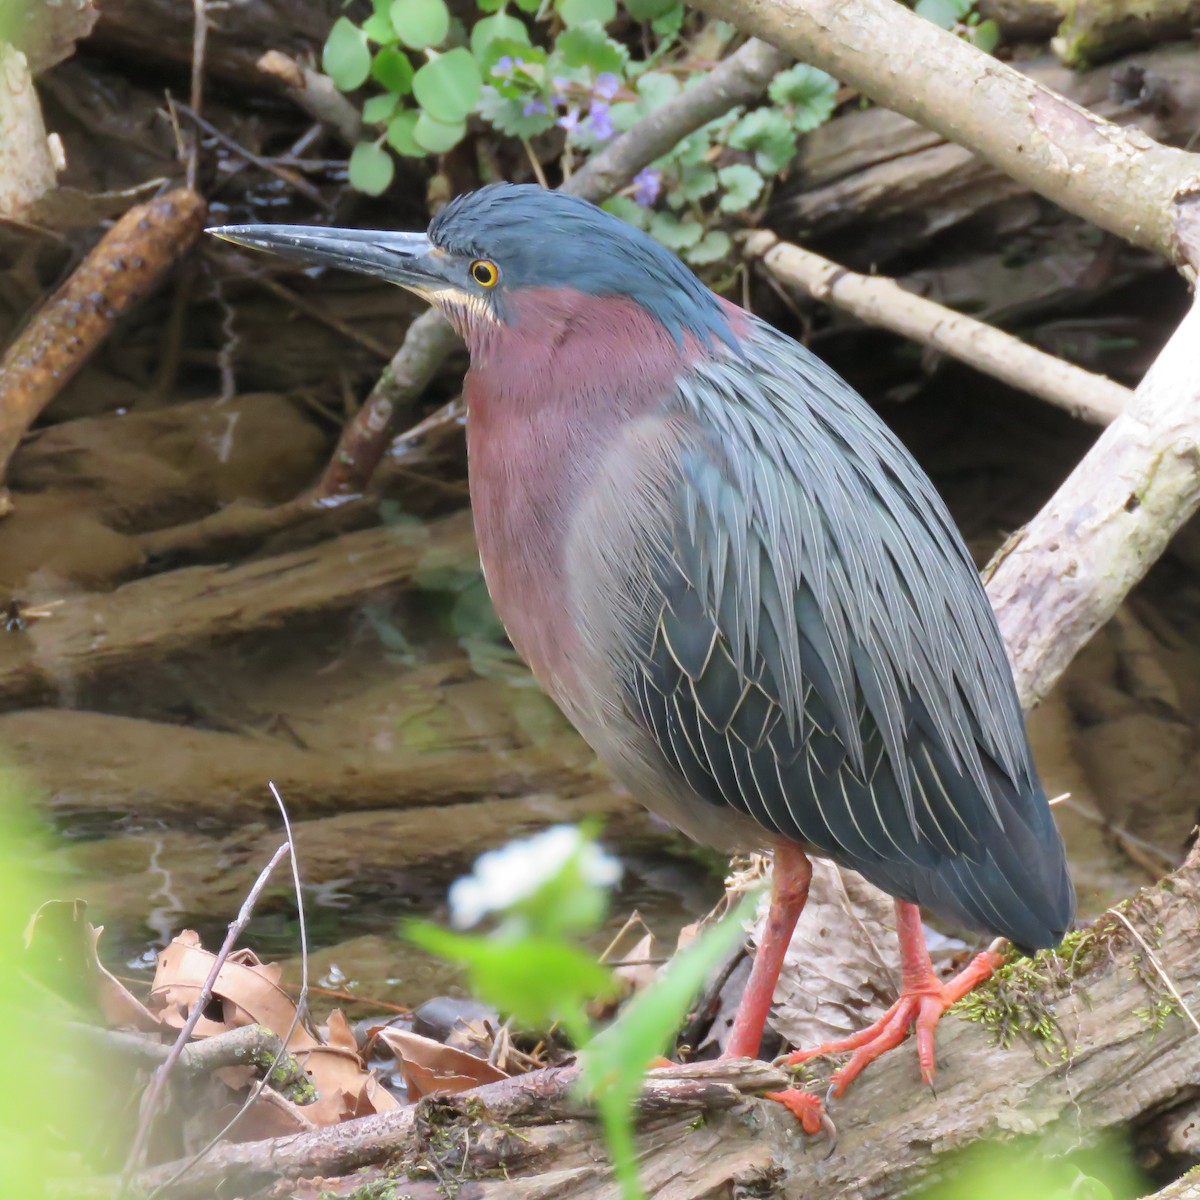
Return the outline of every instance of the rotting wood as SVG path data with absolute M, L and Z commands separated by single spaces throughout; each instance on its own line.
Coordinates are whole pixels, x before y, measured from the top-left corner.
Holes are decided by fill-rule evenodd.
M 1132 401 L 1133 392 L 1107 378 L 1092 373 L 1031 346 L 1001 330 L 904 290 L 891 278 L 853 273 L 830 261 L 763 231 L 747 239 L 744 251 L 782 282 L 803 288 L 817 300 L 843 308 L 871 324 L 878 325 L 954 357 L 1017 388 L 1037 396 L 1093 424 L 1107 425 Z
M 112 327 L 117 318 L 147 296 L 198 237 L 207 215 L 206 203 L 194 192 L 179 188 L 129 210 L 101 239 L 68 279 L 43 306 L 9 348 L 0 364 L 0 479 L 22 435 L 61 388 L 81 368 Z
M 477 562 L 468 514 L 460 513 L 423 526 L 383 527 L 351 533 L 306 550 L 237 565 L 191 567 L 129 583 L 108 594 L 67 597 L 50 618 L 0 638 L 0 708 L 10 708 L 69 693 L 81 681 L 148 660 L 198 650 L 216 640 L 272 630 L 300 617 L 347 609 L 368 599 L 414 583 L 418 572 L 470 568 Z
M 659 1114 L 642 1124 L 639 1147 L 643 1185 L 658 1200 L 693 1200 L 758 1180 L 782 1198 L 820 1196 L 828 1200 L 885 1200 L 930 1171 L 945 1171 L 953 1152 L 983 1137 L 1043 1136 L 1046 1153 L 1074 1149 L 1167 1103 L 1191 1086 L 1200 1068 L 1200 1037 L 1182 1014 L 1171 1013 L 1157 1030 L 1145 1015 L 1166 993 L 1121 922 L 1110 916 L 1061 955 L 1042 954 L 1001 985 L 986 985 L 975 1001 L 993 1004 L 996 1020 L 1007 1014 L 1016 1026 L 1012 1043 L 1001 1047 L 975 1022 L 951 1016 L 939 1025 L 939 1074 L 937 1098 L 920 1086 L 912 1046 L 903 1047 L 873 1065 L 834 1112 L 840 1132 L 836 1149 L 798 1135 L 793 1119 L 778 1105 L 756 1100 L 706 1115 L 704 1123 L 663 1113 L 674 1101 L 659 1094 L 688 1069 L 652 1073 L 643 1110 Z M 400 1170 L 441 1170 L 482 1189 L 477 1195 L 515 1200 L 608 1200 L 616 1195 L 596 1129 L 562 1104 L 562 1078 L 549 1072 L 330 1129 L 261 1143 L 222 1147 L 192 1171 L 177 1198 L 208 1196 L 217 1180 L 261 1187 L 281 1174 L 336 1175 L 379 1161 L 399 1162 Z M 1200 881 L 1195 862 L 1130 901 L 1123 909 L 1193 1011 L 1200 1009 Z M 772 1088 L 758 1063 L 749 1089 L 737 1075 L 724 1075 L 724 1084 L 740 1091 Z M 144 1184 L 168 1177 L 170 1165 L 146 1173 Z M 725 1103 L 724 1089 L 706 1086 L 701 1095 Z M 505 1182 L 485 1179 L 503 1161 Z M 1025 1028 L 1050 1017 L 1041 1037 Z M 744 1064 L 716 1064 L 734 1073 Z

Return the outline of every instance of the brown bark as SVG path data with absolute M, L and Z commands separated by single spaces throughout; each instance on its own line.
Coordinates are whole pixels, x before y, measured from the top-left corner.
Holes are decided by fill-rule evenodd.
M 912 1046 L 901 1048 L 873 1066 L 834 1113 L 840 1131 L 836 1149 L 801 1136 L 783 1107 L 761 1100 L 741 1102 L 736 1092 L 766 1090 L 777 1085 L 763 1063 L 742 1077 L 734 1064 L 655 1072 L 647 1083 L 639 1145 L 643 1185 L 658 1200 L 686 1200 L 728 1194 L 843 1200 L 885 1200 L 927 1173 L 950 1169 L 953 1152 L 982 1137 L 1045 1136 L 1047 1150 L 1079 1148 L 1112 1128 L 1126 1125 L 1185 1092 L 1200 1071 L 1200 1036 L 1177 1010 L 1155 1031 L 1143 1012 L 1167 993 L 1121 920 L 1105 917 L 1088 941 L 1062 957 L 1044 955 L 1033 962 L 1032 973 L 983 992 L 997 1021 L 1006 1013 L 1016 1022 L 1010 1046 L 997 1045 L 978 1023 L 950 1016 L 940 1024 L 938 1096 L 920 1088 Z M 561 1072 L 503 1081 L 458 1097 L 289 1138 L 221 1148 L 189 1174 L 178 1198 L 207 1195 L 218 1180 L 260 1187 L 281 1175 L 337 1175 L 381 1161 L 456 1178 L 471 1196 L 509 1200 L 607 1200 L 616 1195 L 594 1123 L 578 1119 Z M 1200 910 L 1200 881 L 1194 864 L 1131 901 L 1124 911 L 1194 1013 L 1200 1006 L 1200 963 L 1196 931 Z M 1061 1040 L 1042 1041 L 1018 1027 L 1047 1015 Z M 142 1177 L 146 1184 L 168 1177 L 171 1167 L 160 1167 Z M 677 1110 L 703 1105 L 703 1124 Z

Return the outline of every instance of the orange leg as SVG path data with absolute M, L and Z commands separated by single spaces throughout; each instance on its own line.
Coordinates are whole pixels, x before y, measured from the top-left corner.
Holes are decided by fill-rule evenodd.
M 783 961 L 797 922 L 807 899 L 812 872 L 810 861 L 799 848 L 782 842 L 775 850 L 770 907 L 763 933 L 723 1057 L 754 1057 L 758 1054 Z M 766 1094 L 767 1098 L 783 1103 L 799 1120 L 807 1133 L 815 1134 L 823 1127 L 830 1128 L 819 1098 L 794 1088 Z
M 922 1077 L 928 1085 L 933 1086 L 936 1069 L 935 1062 L 934 1029 L 944 1011 L 993 974 L 1003 961 L 1003 955 L 991 950 L 978 954 L 967 967 L 944 985 L 935 976 L 926 946 L 919 910 L 915 904 L 896 900 L 897 930 L 901 953 L 902 985 L 900 998 L 875 1024 L 845 1039 L 825 1044 L 813 1050 L 793 1052 L 784 1060 L 791 1065 L 822 1055 L 853 1051 L 852 1059 L 832 1076 L 831 1094 L 838 1098 L 868 1064 L 901 1042 L 915 1024 L 919 1064 Z

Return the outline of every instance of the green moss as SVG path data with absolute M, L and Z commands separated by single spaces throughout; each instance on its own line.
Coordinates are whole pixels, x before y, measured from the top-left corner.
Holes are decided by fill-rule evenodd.
M 1066 1039 L 1053 1014 L 1043 999 L 1044 991 L 1053 978 L 1049 971 L 1062 969 L 1061 961 L 1045 962 L 1040 954 L 1032 958 L 1014 958 L 999 969 L 991 979 L 968 994 L 950 1010 L 957 1015 L 980 1024 L 990 1033 L 995 1043 L 1007 1048 L 1018 1035 L 1046 1047 L 1064 1060 L 1068 1057 L 1069 1049 Z

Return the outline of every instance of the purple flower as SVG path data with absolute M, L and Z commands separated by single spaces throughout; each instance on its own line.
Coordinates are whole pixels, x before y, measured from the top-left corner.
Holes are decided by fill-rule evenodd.
M 651 208 L 659 197 L 661 186 L 661 173 L 651 168 L 645 168 L 636 175 L 633 180 L 634 187 L 633 196 L 634 202 L 643 207 Z
M 588 124 L 593 135 L 599 140 L 603 141 L 613 137 L 614 130 L 608 105 L 596 100 L 591 106 L 588 118 Z
M 512 56 L 508 55 L 503 55 L 497 61 L 491 70 L 490 74 L 495 77 L 500 77 L 508 75 L 513 70 L 514 62 Z
M 579 110 L 576 108 L 571 108 L 568 112 L 558 118 L 557 123 L 560 127 L 569 132 L 573 131 L 579 124 Z
M 548 113 L 548 109 L 546 103 L 539 97 L 534 97 L 527 100 L 523 108 L 523 115 L 527 117 L 535 115 L 544 115 Z
M 565 77 L 553 77 L 551 81 L 552 88 L 551 97 L 552 101 L 556 104 L 564 103 L 567 96 L 572 87 L 572 81 Z
M 611 100 L 616 94 L 620 87 L 620 81 L 614 73 L 608 72 L 603 72 L 596 77 L 593 89 L 595 95 L 604 100 Z

